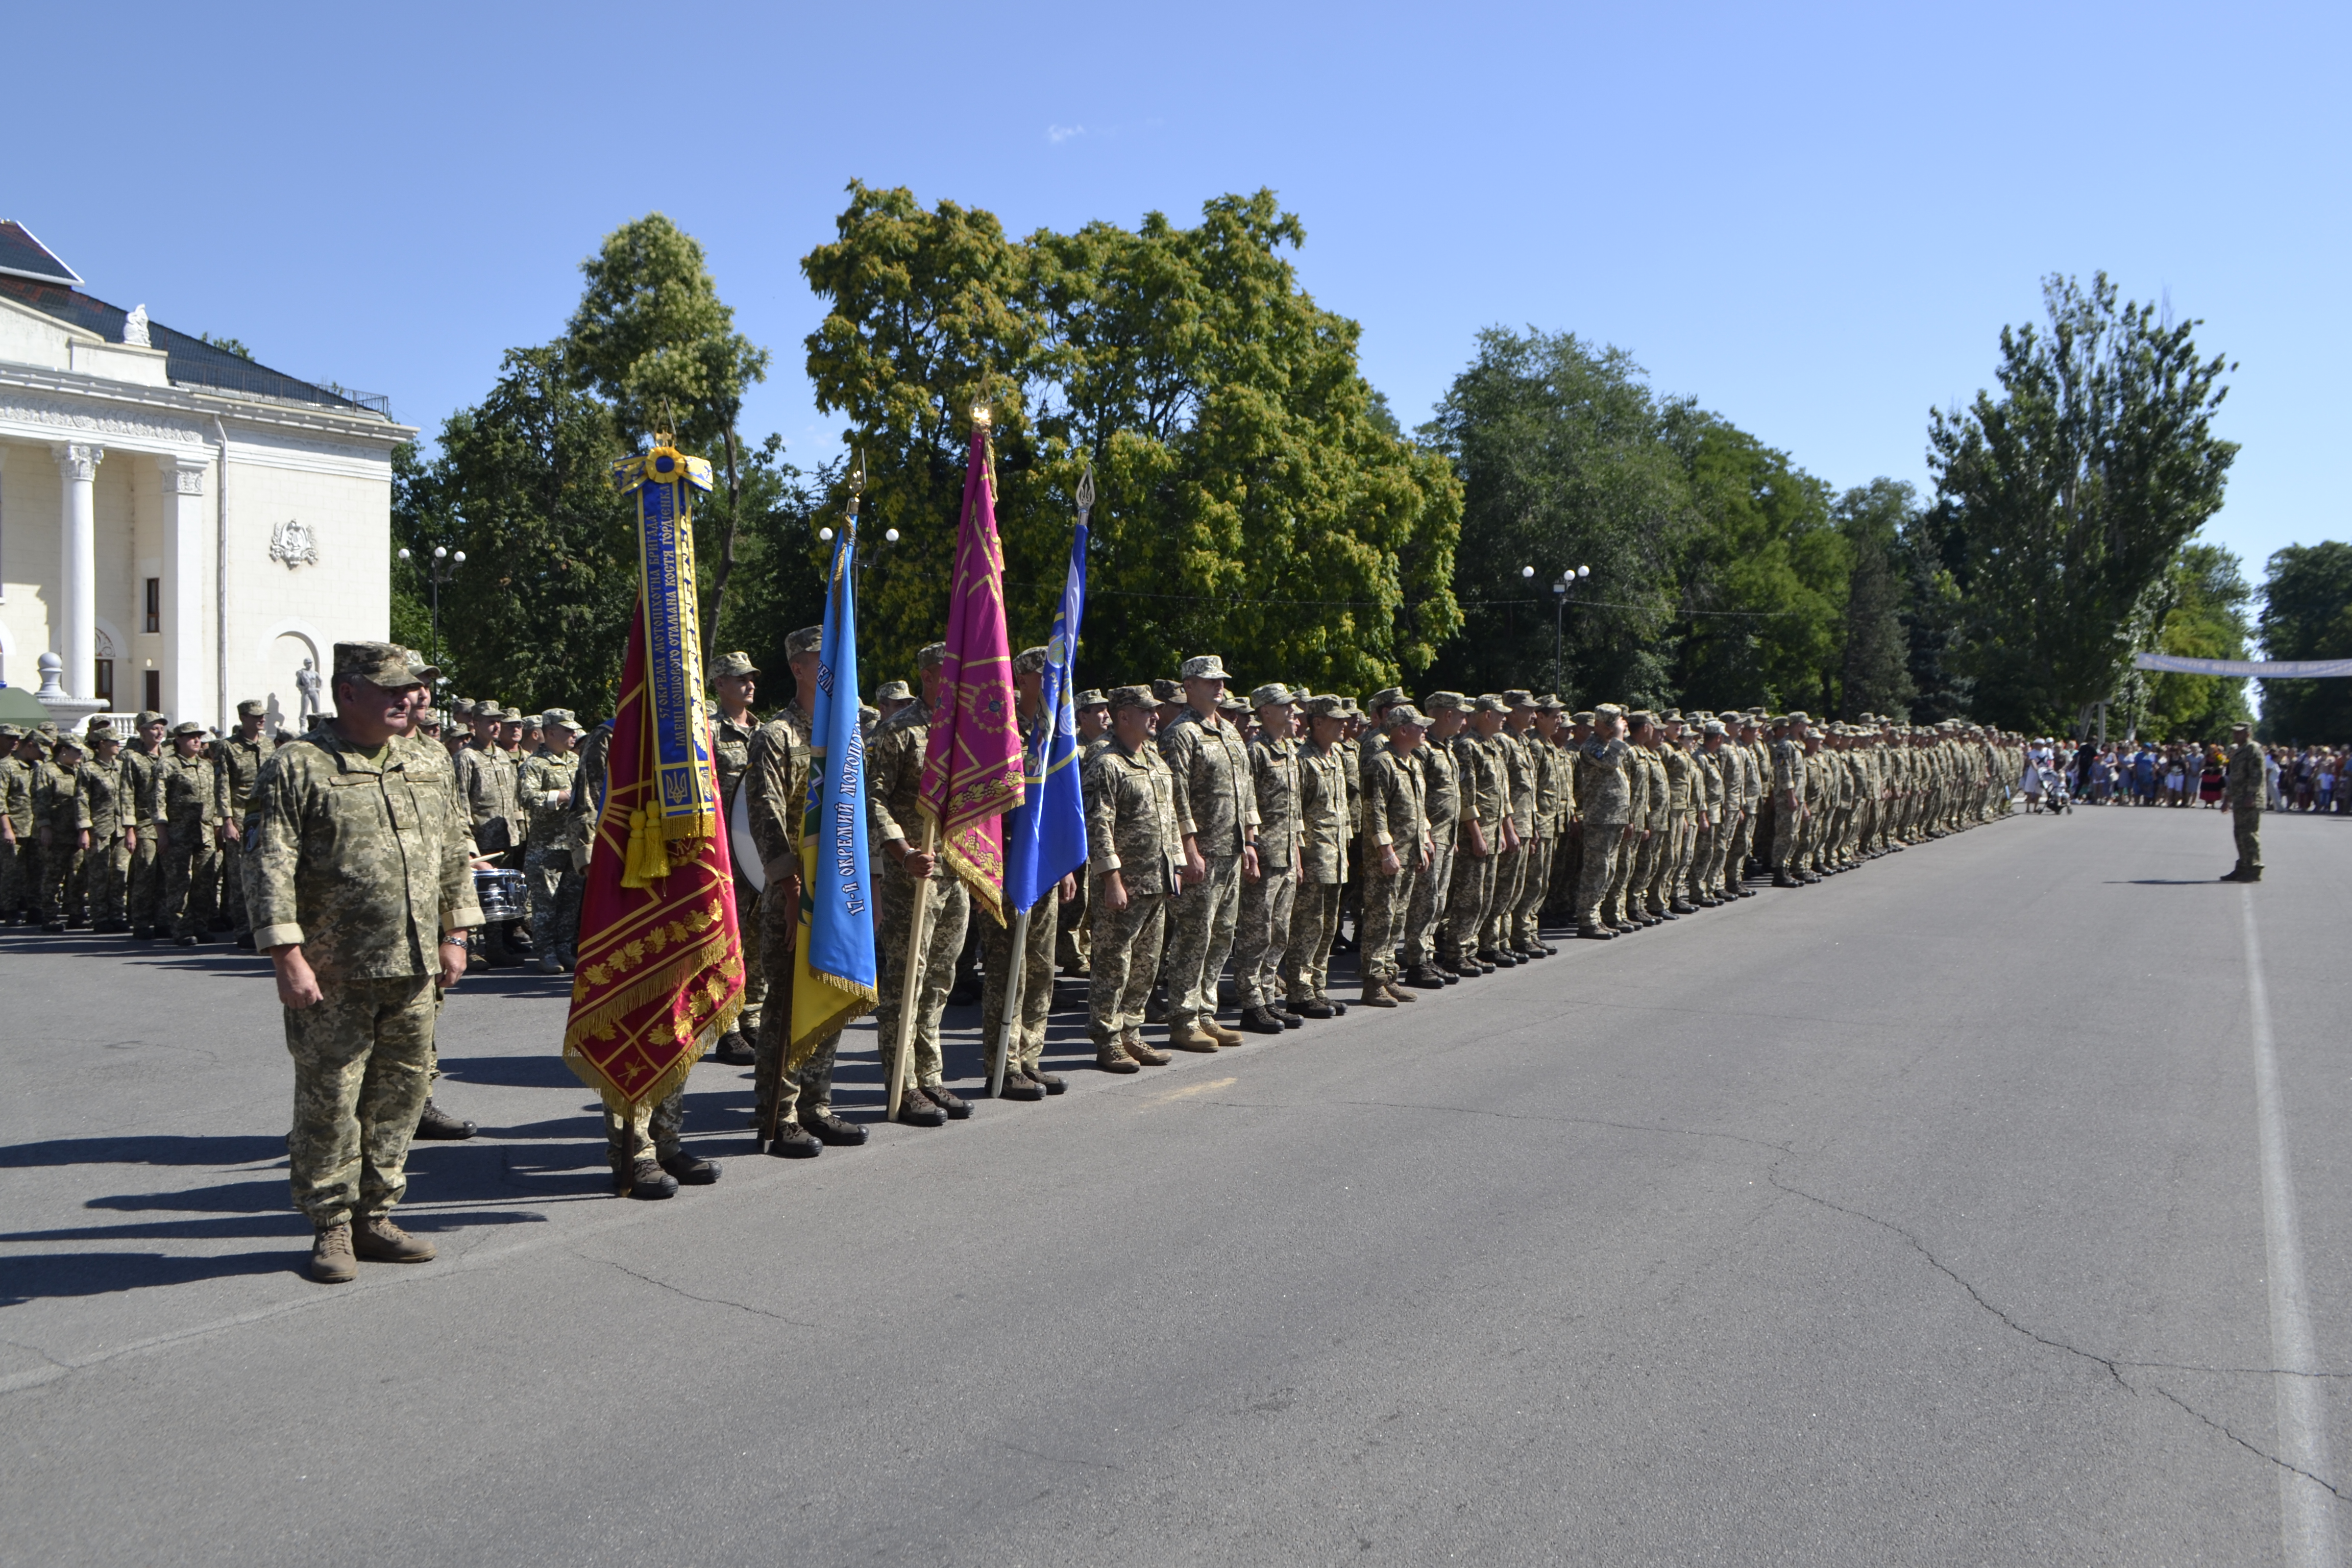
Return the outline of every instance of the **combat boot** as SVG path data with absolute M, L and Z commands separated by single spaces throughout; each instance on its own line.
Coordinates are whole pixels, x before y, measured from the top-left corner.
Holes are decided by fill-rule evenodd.
M 1447 983 L 1446 977 L 1433 964 L 1424 963 L 1414 965 L 1403 977 L 1405 984 L 1423 989 L 1442 989 Z
M 1267 1012 L 1285 1026 L 1286 1029 L 1296 1029 L 1303 1026 L 1304 1017 L 1285 1005 L 1268 1003 Z
M 1383 978 L 1381 984 L 1383 992 L 1392 999 L 1400 1003 L 1409 1004 L 1417 1002 L 1418 998 L 1412 992 L 1402 987 L 1394 978 Z
M 1580 923 L 1577 930 L 1577 934 L 1580 939 L 1594 940 L 1612 940 L 1618 933 L 1613 930 L 1591 923 Z
M 1202 1031 L 1195 1026 L 1172 1024 L 1169 1025 L 1169 1044 L 1170 1049 L 1198 1053 L 1211 1053 L 1220 1048 L 1218 1041 L 1213 1037 Z
M 1204 1016 L 1197 1021 L 1196 1027 L 1208 1035 L 1221 1047 L 1230 1048 L 1245 1043 L 1241 1033 L 1223 1025 L 1213 1016 Z
M 1140 1071 L 1140 1062 L 1129 1057 L 1122 1043 L 1117 1039 L 1106 1042 L 1098 1042 L 1097 1046 L 1097 1065 L 1099 1070 L 1116 1074 L 1129 1075 Z
M 1244 1029 L 1260 1034 L 1278 1035 L 1286 1032 L 1286 1026 L 1265 1005 L 1256 1005 L 1244 1010 L 1241 1016 L 1241 1022 Z
M 463 1141 L 475 1136 L 478 1129 L 473 1121 L 457 1118 L 439 1110 L 433 1100 L 428 1097 L 413 1138 L 428 1141 Z
M 350 1245 L 356 1257 L 369 1260 L 400 1263 L 419 1263 L 435 1259 L 437 1251 L 430 1242 L 405 1232 L 384 1215 L 360 1218 L 351 1226 Z
M 346 1283 L 356 1278 L 352 1226 L 346 1221 L 317 1228 L 308 1267 L 309 1275 L 315 1281 L 325 1283 Z
M 1686 900 L 1677 900 L 1667 907 L 1670 913 L 1675 915 L 1696 913 L 1696 907 Z
M 1319 997 L 1312 997 L 1291 1004 L 1297 1014 L 1304 1018 L 1316 1019 L 1327 1019 L 1336 1016 L 1329 1003 Z
M 951 1120 L 968 1120 L 972 1113 L 971 1106 L 942 1085 L 927 1085 L 922 1086 L 922 1093 Z
M 1477 958 L 1482 966 L 1490 973 L 1494 969 L 1517 967 L 1519 960 L 1495 948 L 1480 948 L 1477 952 Z
M 1131 1026 L 1121 1031 L 1119 1047 L 1132 1061 L 1146 1066 L 1168 1066 L 1171 1058 L 1168 1053 L 1150 1047 L 1144 1041 L 1139 1030 Z
M 1060 1075 L 1044 1070 L 1038 1065 L 1024 1064 L 1022 1070 L 1033 1081 L 1040 1085 L 1049 1096 L 1065 1093 L 1068 1085 Z
M 683 1185 L 704 1185 L 716 1184 L 720 1177 L 720 1166 L 680 1148 L 659 1157 L 657 1162 L 661 1168 Z
M 814 1135 L 827 1146 L 849 1147 L 862 1145 L 868 1140 L 865 1126 L 845 1121 L 828 1110 L 801 1112 L 798 1119 L 801 1129 Z
M 650 1154 L 632 1158 L 626 1155 L 612 1154 L 610 1160 L 613 1169 L 615 1195 L 645 1200 L 667 1199 L 676 1194 L 677 1184 Z
M 1795 888 L 1801 885 L 1797 879 L 1785 870 L 1775 868 L 1772 884 L 1776 888 Z
M 927 1128 L 938 1128 L 945 1125 L 948 1113 L 928 1098 L 923 1089 L 910 1083 L 902 1089 L 899 1108 L 896 1120 L 906 1125 Z
M 737 1066 L 752 1065 L 756 1059 L 754 1049 L 740 1030 L 730 1029 L 719 1038 L 712 1053 L 714 1059 L 725 1065 Z
M 1015 1064 L 1008 1064 L 998 1094 L 1003 1099 L 1023 1101 L 1041 1100 L 1046 1096 L 1044 1087 L 1032 1079 Z
M 1389 994 L 1383 984 L 1377 980 L 1370 980 L 1364 983 L 1360 999 L 1361 1005 L 1370 1007 L 1392 1009 L 1398 1005 L 1396 1000 Z
M 814 1158 L 821 1153 L 824 1145 L 824 1142 L 802 1126 L 791 1121 L 783 1121 L 779 1124 L 776 1136 L 765 1145 L 765 1153 L 781 1158 Z
M 1462 979 L 1481 977 L 1487 972 L 1473 959 L 1464 956 L 1449 960 L 1442 961 L 1439 966 L 1444 973 L 1453 977 L 1455 983 Z

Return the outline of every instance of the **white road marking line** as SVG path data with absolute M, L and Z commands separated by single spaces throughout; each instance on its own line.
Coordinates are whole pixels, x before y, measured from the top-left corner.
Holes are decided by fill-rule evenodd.
M 2336 1568 L 2340 1561 L 2332 1492 L 2311 1478 L 2330 1474 L 2322 1380 L 2313 1375 L 2320 1367 L 2310 1321 L 2298 1218 L 2285 1137 L 2273 1034 L 2262 966 L 2252 889 L 2242 888 L 2242 914 L 2257 1100 L 2279 1457 L 2290 1468 L 2280 1470 L 2281 1529 L 2284 1561 L 2294 1568 Z

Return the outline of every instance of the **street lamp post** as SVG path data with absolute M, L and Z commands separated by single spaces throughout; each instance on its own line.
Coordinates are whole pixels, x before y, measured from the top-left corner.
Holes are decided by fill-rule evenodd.
M 432 656 L 430 661 L 436 665 L 441 661 L 438 641 L 438 593 L 441 585 L 453 578 L 456 568 L 467 561 L 465 551 L 451 552 L 445 546 L 436 545 L 433 550 L 431 561 L 425 574 L 430 585 Z M 404 546 L 396 553 L 402 562 L 413 562 L 412 552 Z
M 1590 565 L 1581 565 L 1572 569 L 1565 569 L 1550 586 L 1555 598 L 1555 664 L 1553 688 L 1555 694 L 1563 689 L 1564 652 L 1564 611 L 1570 591 L 1576 583 L 1591 576 Z M 1522 579 L 1530 579 L 1536 574 L 1532 564 L 1521 567 Z

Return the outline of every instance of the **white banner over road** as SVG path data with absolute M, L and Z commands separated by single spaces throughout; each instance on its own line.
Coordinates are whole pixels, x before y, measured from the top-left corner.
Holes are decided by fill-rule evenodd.
M 2259 661 L 2209 659 L 2143 652 L 2135 658 L 2135 668 L 2144 670 L 2212 676 L 2278 679 L 2319 679 L 2352 677 L 2352 658 L 2293 661 Z

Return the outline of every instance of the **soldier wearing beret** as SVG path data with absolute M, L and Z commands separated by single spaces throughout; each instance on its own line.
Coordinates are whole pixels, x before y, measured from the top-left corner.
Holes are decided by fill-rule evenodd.
M 457 810 L 443 795 L 449 777 L 411 739 L 414 715 L 436 672 L 393 644 L 339 643 L 333 656 L 334 721 L 282 749 L 261 778 L 249 854 L 256 942 L 272 959 L 295 1072 L 294 1122 L 288 1151 L 293 1202 L 314 1224 L 310 1275 L 324 1283 L 354 1279 L 356 1258 L 413 1264 L 433 1258 L 435 1247 L 394 1225 L 390 1213 L 404 1194 L 406 1151 L 427 1099 L 436 989 L 456 984 L 466 969 L 465 931 L 478 917 Z
M 1216 1021 L 1218 982 L 1233 946 L 1243 883 L 1260 877 L 1255 844 L 1259 826 L 1246 743 L 1218 707 L 1227 676 L 1219 655 L 1189 658 L 1182 667 L 1184 706 L 1158 738 L 1174 779 L 1177 814 L 1185 844 L 1182 890 L 1170 911 L 1166 964 L 1171 1044 L 1188 1049 L 1187 1037 L 1196 1033 L 1224 1047 L 1243 1043 L 1241 1035 Z

